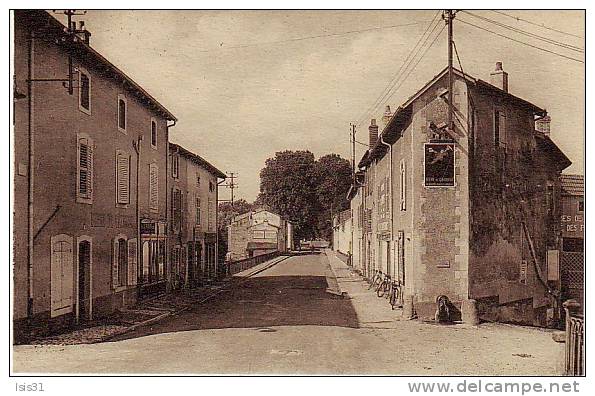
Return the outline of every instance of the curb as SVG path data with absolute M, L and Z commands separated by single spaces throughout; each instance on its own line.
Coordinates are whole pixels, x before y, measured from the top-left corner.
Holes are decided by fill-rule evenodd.
M 338 288 L 338 290 L 328 288 L 325 290 L 327 293 L 335 295 L 344 298 L 348 297 L 348 293 L 344 291 L 341 286 L 336 272 L 333 266 L 330 261 L 331 259 L 335 259 L 339 260 L 343 263 L 334 253 L 334 251 L 330 250 L 326 249 L 324 253 L 329 261 L 329 266 Z M 329 250 L 331 253 L 329 255 Z M 329 283 L 327 280 L 327 284 Z M 332 258 L 331 256 L 332 253 Z
M 169 317 L 174 316 L 189 310 L 195 305 L 201 304 L 209 300 L 227 290 L 228 290 L 229 285 L 223 287 L 215 292 L 210 294 L 194 303 L 173 311 L 162 314 L 142 322 L 137 323 L 120 331 L 89 343 L 92 344 L 106 342 L 116 337 L 132 331 L 140 327 L 156 323 Z M 290 257 L 291 256 L 281 256 L 281 259 L 277 260 L 278 257 L 274 259 L 275 261 L 264 267 L 248 274 L 239 282 L 235 285 L 240 285 L 246 282 L 249 278 L 270 268 Z

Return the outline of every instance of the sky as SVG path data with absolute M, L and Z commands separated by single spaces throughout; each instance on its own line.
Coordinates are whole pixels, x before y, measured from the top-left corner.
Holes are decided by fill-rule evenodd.
M 143 87 L 180 120 L 170 131 L 170 140 L 200 155 L 224 172 L 234 172 L 238 175 L 235 197 L 253 201 L 259 193 L 259 173 L 268 158 L 283 150 L 310 150 L 317 157 L 334 152 L 350 160 L 350 122 L 358 122 L 358 141 L 366 143 L 369 118 L 380 118 L 386 104 L 395 109 L 447 65 L 446 29 L 418 62 L 423 49 L 386 98 L 372 106 L 402 67 L 408 55 L 437 12 L 432 10 L 402 11 L 110 11 L 90 10 L 82 18 L 91 34 L 91 45 Z M 464 21 L 565 56 L 582 59 L 584 54 L 500 27 L 460 11 L 454 20 L 454 38 L 464 72 L 487 81 L 496 61 L 502 61 L 504 70 L 509 73 L 509 91 L 547 110 L 552 118 L 552 138 L 574 164 L 564 172 L 582 174 L 584 170 L 584 64 L 514 42 L 468 25 Z M 584 48 L 584 15 L 582 11 L 502 11 L 509 15 L 483 10 L 473 14 L 561 43 Z M 357 159 L 367 147 L 358 144 Z M 507 15 L 516 16 L 536 24 L 511 18 Z M 230 191 L 221 191 L 222 198 L 226 198 Z M 442 29 L 442 23 L 432 37 Z

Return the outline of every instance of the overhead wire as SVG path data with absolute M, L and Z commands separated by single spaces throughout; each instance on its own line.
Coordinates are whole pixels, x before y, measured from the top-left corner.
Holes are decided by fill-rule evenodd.
M 526 23 L 546 29 L 552 31 L 569 36 L 575 37 L 577 38 L 584 39 L 584 37 L 574 34 L 553 28 L 548 26 L 544 24 L 540 24 L 521 18 L 517 16 L 511 15 L 501 11 L 495 10 L 491 10 L 492 12 L 509 17 L 518 21 L 522 21 Z
M 374 112 L 378 105 L 378 103 L 381 103 L 384 95 L 390 90 L 393 85 L 394 81 L 400 78 L 403 68 L 409 61 L 411 57 L 415 52 L 421 42 L 432 27 L 437 18 L 440 14 L 439 10 L 434 16 L 425 30 L 420 37 L 417 42 L 412 48 L 403 62 L 397 71 L 380 94 L 375 100 L 357 119 L 356 125 L 360 125 L 367 116 L 369 114 Z M 433 32 L 436 26 L 434 26 Z
M 266 45 L 287 43 L 292 42 L 314 39 L 341 36 L 366 32 L 378 30 L 389 29 L 400 27 L 412 26 L 425 23 L 428 21 L 417 21 L 412 23 L 383 26 L 374 27 L 362 29 L 348 31 L 301 37 L 274 41 L 242 44 L 234 46 L 223 46 L 222 42 L 219 48 L 200 50 L 197 52 L 209 52 L 221 50 L 255 47 Z
M 536 49 L 555 55 L 559 56 L 563 58 L 581 63 L 585 63 L 583 60 L 564 55 L 554 51 L 547 49 L 531 44 L 525 42 L 493 31 L 483 27 L 474 24 L 464 20 L 458 17 L 458 21 L 476 28 L 493 34 L 498 36 Z
M 570 44 L 565 43 L 542 36 L 517 28 L 511 26 L 491 19 L 462 9 L 461 13 L 462 12 L 472 16 L 475 18 L 480 19 L 493 24 L 513 31 L 517 33 L 521 34 L 540 40 L 544 42 L 564 48 L 570 50 L 578 52 L 584 53 L 584 49 Z

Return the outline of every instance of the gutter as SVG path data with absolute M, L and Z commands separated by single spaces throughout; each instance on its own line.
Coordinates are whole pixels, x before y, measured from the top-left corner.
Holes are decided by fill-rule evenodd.
M 169 130 L 177 124 L 177 119 L 174 117 L 172 124 L 166 124 L 166 157 L 165 171 L 166 175 L 165 180 L 165 218 L 166 216 L 165 232 L 168 237 L 165 238 L 165 247 L 166 275 L 166 291 L 171 287 L 171 256 L 169 251 L 169 231 L 170 231 L 168 219 L 169 207 L 169 187 L 168 189 L 169 171 L 170 146 L 169 139 Z M 140 232 L 139 234 L 139 244 L 140 242 Z M 187 268 L 186 270 L 186 279 L 187 277 Z
M 394 217 L 394 205 L 393 186 L 393 182 L 392 178 L 393 174 L 393 156 L 392 145 L 384 141 L 384 134 L 381 134 L 380 138 L 380 142 L 384 145 L 388 147 L 389 151 L 389 175 L 390 197 L 390 240 L 391 246 L 393 241 Z M 391 264 L 387 262 L 387 272 L 391 272 L 388 267 Z M 394 261 L 394 256 L 391 261 L 395 262 Z
M 34 270 L 33 266 L 34 252 L 34 233 L 33 226 L 34 218 L 33 214 L 34 206 L 34 153 L 33 98 L 33 86 L 34 70 L 33 66 L 34 52 L 34 32 L 30 31 L 28 50 L 28 77 L 27 81 L 28 113 L 28 192 L 27 224 L 28 230 L 27 277 L 27 319 L 30 327 L 33 316 L 33 301 L 34 293 L 33 282 Z

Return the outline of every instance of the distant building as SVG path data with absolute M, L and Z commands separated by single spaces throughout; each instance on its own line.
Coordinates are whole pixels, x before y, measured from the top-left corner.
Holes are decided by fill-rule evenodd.
M 293 233 L 291 224 L 280 216 L 264 209 L 259 209 L 235 216 L 228 227 L 228 256 L 230 260 L 235 261 L 276 251 L 283 252 L 291 250 L 292 246 Z
M 14 317 L 15 340 L 21 339 L 27 327 L 41 333 L 60 327 L 104 317 L 134 302 L 146 291 L 164 286 L 166 281 L 166 184 L 166 167 L 169 121 L 177 121 L 170 112 L 128 76 L 90 46 L 90 33 L 79 27 L 77 32 L 72 32 L 47 12 L 40 10 L 15 10 L 14 15 Z
M 347 255 L 351 254 L 352 249 L 351 247 L 352 229 L 351 220 L 352 222 L 351 208 L 341 212 L 333 218 L 333 250 Z
M 369 148 L 358 165 L 365 178 L 349 191 L 354 229 L 354 267 L 370 278 L 377 269 L 400 281 L 404 289 L 407 314 L 430 320 L 435 316 L 437 298 L 445 294 L 453 304 L 453 319 L 471 317 L 471 311 L 478 312 L 482 319 L 544 325 L 556 301 L 548 283 L 546 257 L 549 249 L 557 249 L 559 242 L 559 209 L 555 203 L 560 193 L 559 173 L 571 163 L 547 134 L 535 130 L 535 122 L 545 116 L 547 111 L 508 92 L 508 75 L 498 63 L 489 83 L 454 70 L 454 132 L 447 129 L 447 68 L 394 111 L 381 133 L 374 119 L 369 126 Z
M 171 255 L 171 288 L 199 285 L 205 282 L 216 278 L 219 271 L 217 267 L 218 248 L 217 239 L 217 219 L 218 185 L 220 179 L 225 179 L 226 175 L 208 162 L 203 158 L 176 144 L 169 143 L 169 197 L 171 218 L 169 238 Z
M 580 175 L 563 174 L 560 178 L 561 186 L 561 215 L 560 219 L 561 223 L 561 235 L 562 239 L 559 260 L 561 296 L 562 301 L 569 299 L 576 299 L 583 307 L 584 286 L 585 282 L 584 275 L 584 213 L 585 208 L 584 197 L 584 176 Z

